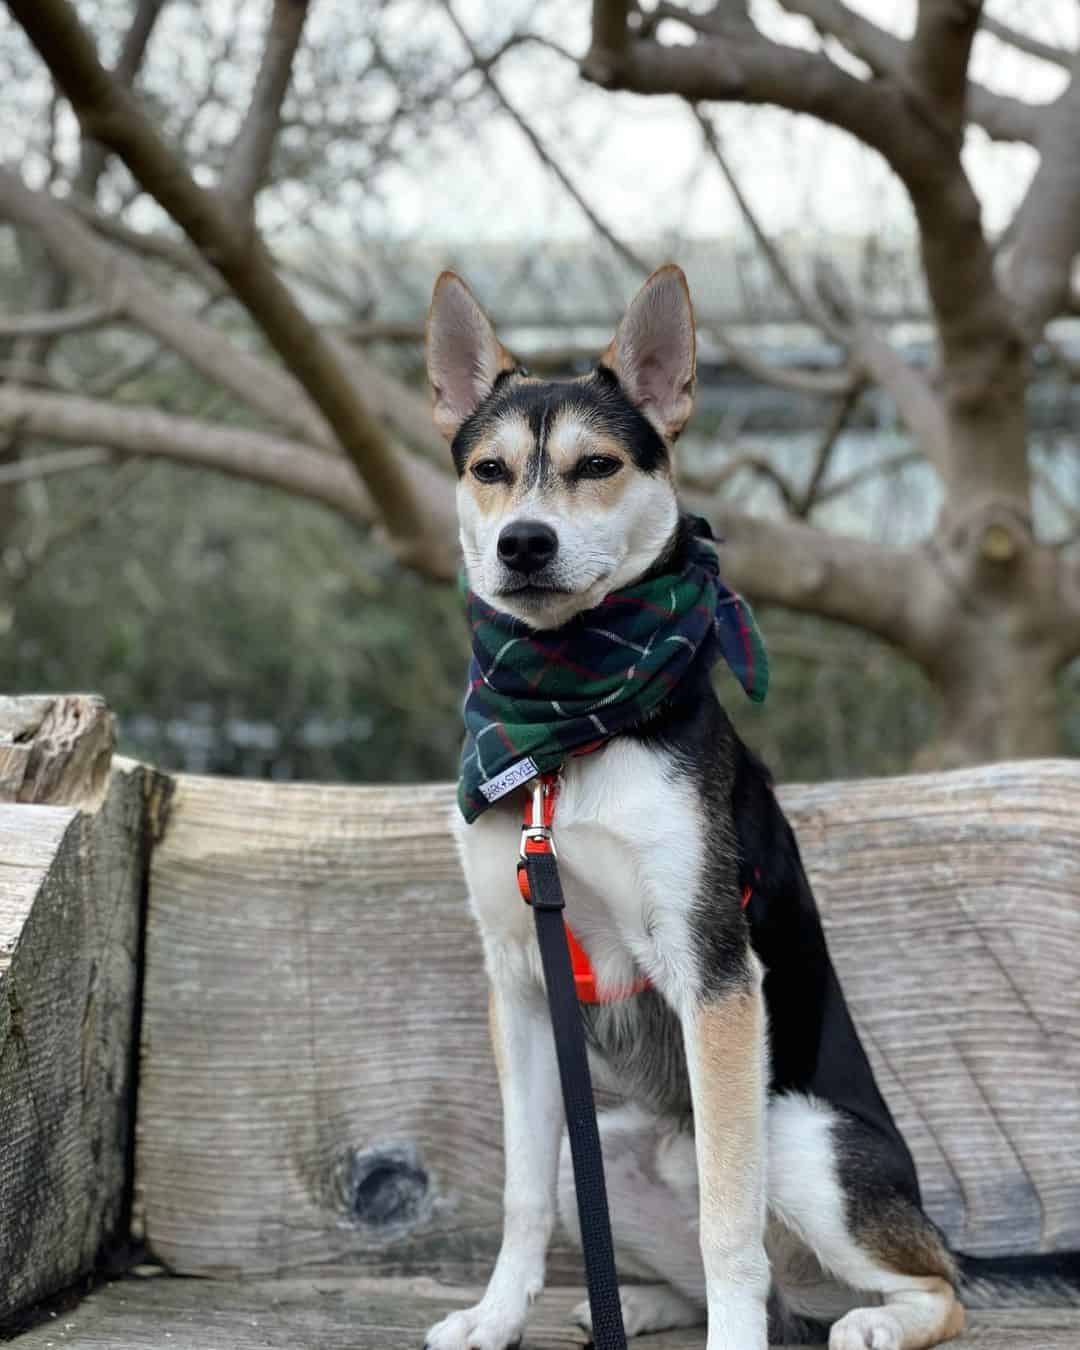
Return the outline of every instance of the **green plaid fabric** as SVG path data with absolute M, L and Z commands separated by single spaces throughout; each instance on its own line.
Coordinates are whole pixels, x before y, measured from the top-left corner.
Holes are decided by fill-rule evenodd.
M 717 552 L 700 537 L 689 538 L 684 566 L 677 572 L 655 576 L 608 596 L 601 604 L 556 630 L 534 630 L 466 591 L 466 609 L 474 646 L 464 710 L 465 734 L 457 803 L 469 823 L 493 803 L 537 774 L 556 769 L 570 753 L 613 736 L 656 710 L 691 673 L 708 668 L 722 655 L 752 700 L 762 702 L 768 686 L 768 659 L 749 604 L 719 581 Z

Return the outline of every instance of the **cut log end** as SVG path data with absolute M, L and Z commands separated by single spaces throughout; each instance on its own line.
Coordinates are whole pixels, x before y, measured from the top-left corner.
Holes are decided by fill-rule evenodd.
M 102 803 L 107 787 L 114 742 L 113 718 L 101 696 L 94 695 L 0 697 L 0 802 L 74 806 L 93 811 Z

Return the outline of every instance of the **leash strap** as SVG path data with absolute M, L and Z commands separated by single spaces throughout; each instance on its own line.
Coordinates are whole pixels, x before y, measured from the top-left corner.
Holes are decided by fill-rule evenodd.
M 626 1350 L 600 1142 L 583 1027 L 563 916 L 565 905 L 550 828 L 557 788 L 557 774 L 545 774 L 534 783 L 532 821 L 523 828 L 521 865 L 527 884 L 527 899 L 533 909 L 555 1041 L 574 1175 L 595 1350 Z

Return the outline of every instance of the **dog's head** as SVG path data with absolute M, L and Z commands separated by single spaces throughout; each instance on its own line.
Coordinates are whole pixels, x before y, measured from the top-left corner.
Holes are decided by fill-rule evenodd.
M 427 324 L 427 368 L 434 399 L 434 421 L 450 443 L 458 477 L 458 507 L 463 553 L 470 586 L 483 600 L 537 628 L 555 628 L 647 572 L 676 532 L 678 513 L 672 475 L 671 446 L 691 413 L 695 375 L 695 334 L 690 297 L 682 270 L 669 264 L 652 275 L 633 300 L 594 372 L 578 379 L 546 380 L 529 377 L 500 343 L 489 320 L 461 278 L 447 271 L 437 279 Z

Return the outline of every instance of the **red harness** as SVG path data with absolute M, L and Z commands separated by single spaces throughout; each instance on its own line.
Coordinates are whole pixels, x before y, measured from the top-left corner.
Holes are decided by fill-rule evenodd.
M 526 904 L 531 902 L 525 859 L 532 854 L 555 854 L 552 838 L 552 829 L 559 784 L 559 772 L 555 771 L 539 775 L 525 795 L 521 846 L 517 872 L 518 887 Z M 580 1002 L 591 1004 L 604 1004 L 631 997 L 652 987 L 652 982 L 646 975 L 629 985 L 600 991 L 588 955 L 578 941 L 570 925 L 566 922 L 565 929 L 577 995 Z M 741 906 L 745 910 L 752 896 L 752 890 L 748 885 L 742 893 Z M 534 804 L 538 800 L 540 805 L 540 821 L 534 820 Z M 577 753 L 583 753 L 595 747 L 590 746 Z

